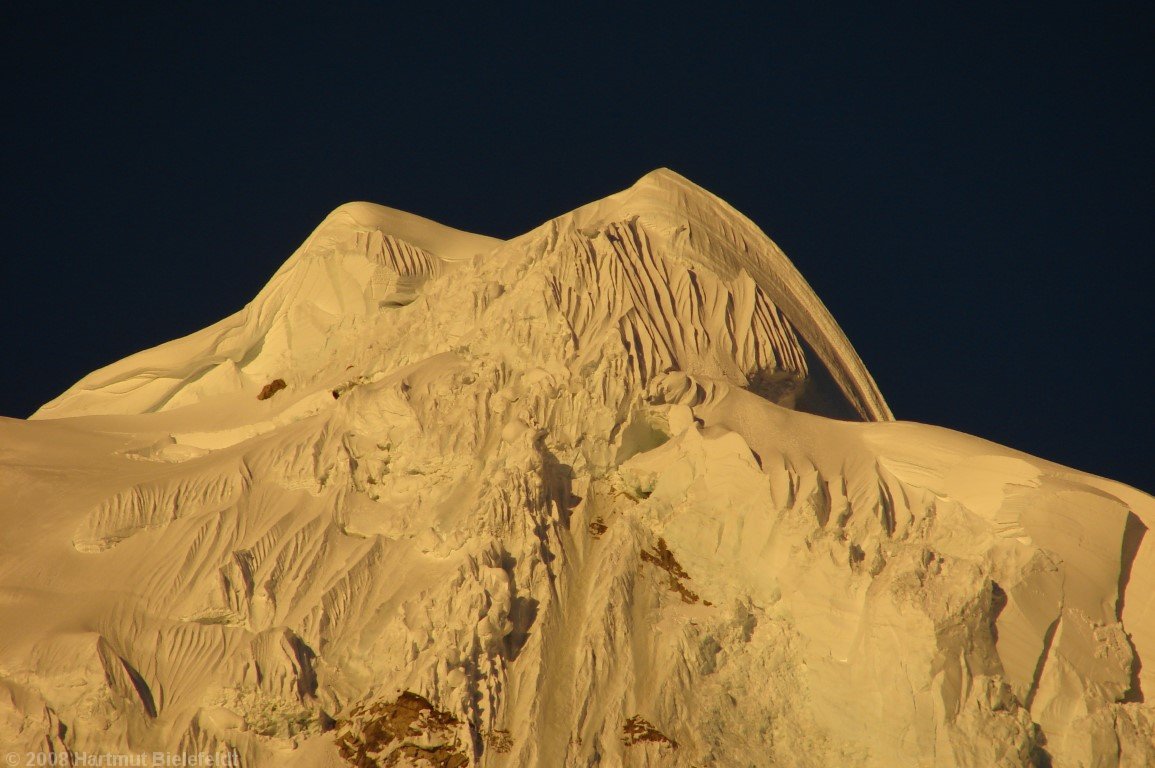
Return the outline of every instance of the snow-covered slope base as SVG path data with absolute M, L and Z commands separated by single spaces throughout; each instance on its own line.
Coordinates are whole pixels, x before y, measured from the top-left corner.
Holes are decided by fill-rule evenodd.
M 234 748 L 244 765 L 627 766 L 1144 766 L 1155 762 L 1155 645 L 1155 501 L 1139 491 L 947 430 L 893 421 L 881 394 L 833 319 L 780 251 L 745 217 L 675 174 L 659 170 L 629 189 L 502 243 L 377 206 L 356 203 L 335 210 L 246 309 L 208 329 L 98 370 L 26 421 L 0 419 L 0 745 L 39 752 L 211 754 Z

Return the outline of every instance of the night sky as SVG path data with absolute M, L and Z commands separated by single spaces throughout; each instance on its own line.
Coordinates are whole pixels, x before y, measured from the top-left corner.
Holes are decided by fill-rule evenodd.
M 0 11 L 4 120 L 1 415 L 23 418 L 92 369 L 205 326 L 241 308 L 330 209 L 347 200 L 369 200 L 423 215 L 459 228 L 505 238 L 625 187 L 654 167 L 669 166 L 722 197 L 754 220 L 784 249 L 840 321 L 899 418 L 944 425 L 1155 492 L 1152 287 L 1155 228 L 1155 9 L 1144 4 L 910 4 L 901 12 L 825 5 L 796 13 L 723 11 L 704 3 L 691 12 L 574 10 L 511 16 L 490 3 L 475 11 L 363 12 L 352 6 L 300 15 L 268 3 L 264 12 L 203 13 L 190 4 L 116 5 L 117 14 L 79 4 L 8 2 Z

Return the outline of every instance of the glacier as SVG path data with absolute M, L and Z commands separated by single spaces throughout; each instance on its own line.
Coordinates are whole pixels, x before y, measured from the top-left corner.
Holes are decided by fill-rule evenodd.
M 1140 766 L 1155 764 L 1154 662 L 1155 606 L 1155 499 L 1138 490 L 951 430 L 896 420 L 868 370 L 828 310 L 777 246 L 739 211 L 672 171 L 656 170 L 631 187 L 506 241 L 463 232 L 383 206 L 351 202 L 332 212 L 244 309 L 210 327 L 96 370 L 26 420 L 0 419 L 0 747 L 58 755 L 165 751 L 186 756 L 234 751 L 244 766 Z

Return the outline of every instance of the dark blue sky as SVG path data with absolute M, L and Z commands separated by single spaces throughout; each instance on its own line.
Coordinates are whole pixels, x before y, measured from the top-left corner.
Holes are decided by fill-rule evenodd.
M 268 4 L 266 12 L 211 13 L 157 3 L 112 13 L 74 3 L 6 3 L 0 13 L 4 93 L 3 322 L 0 415 L 25 416 L 89 371 L 133 352 L 203 327 L 243 306 L 331 207 L 360 198 L 412 211 L 464 229 L 505 237 L 626 186 L 653 167 L 669 166 L 730 201 L 767 231 L 798 265 L 848 333 L 899 417 L 962 429 L 1056 461 L 1155 490 L 1154 336 L 1151 299 L 1155 211 L 1153 6 L 1149 4 L 919 4 L 898 12 L 830 5 L 793 12 L 700 8 L 678 12 L 579 9 L 513 16 L 497 9 L 366 12 L 351 6 L 299 15 Z

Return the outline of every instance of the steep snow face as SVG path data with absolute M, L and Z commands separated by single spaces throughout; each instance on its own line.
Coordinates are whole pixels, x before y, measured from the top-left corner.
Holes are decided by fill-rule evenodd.
M 414 215 L 367 203 L 349 203 L 331 213 L 245 309 L 206 329 L 132 356 L 92 373 L 33 415 L 33 419 L 98 414 L 133 414 L 172 410 L 221 394 L 256 394 L 272 375 L 288 376 L 296 381 L 312 381 L 348 364 L 381 311 L 413 302 L 425 282 L 442 274 L 454 264 L 495 249 L 502 241 L 458 231 Z
M 203 331 L 138 354 L 93 373 L 34 414 L 32 418 L 146 413 L 184 407 L 215 395 L 259 392 L 272 375 L 306 388 L 361 362 L 371 337 L 383 331 L 379 326 L 414 323 L 412 314 L 390 312 L 415 300 L 426 281 L 463 268 L 470 258 L 522 263 L 532 251 L 567 270 L 553 279 L 570 324 L 596 320 L 618 326 L 635 364 L 651 374 L 658 366 L 698 368 L 731 377 L 753 376 L 777 398 L 804 394 L 803 406 L 834 414 L 882 421 L 892 417 L 874 382 L 829 312 L 773 242 L 738 212 L 676 174 L 663 170 L 647 175 L 632 188 L 557 219 L 503 247 L 501 241 L 456 231 L 418 217 L 367 203 L 351 203 L 334 210 L 246 309 Z M 809 346 L 815 375 L 807 375 L 807 358 L 795 329 Z M 582 327 L 573 326 L 574 341 L 589 342 Z M 594 295 L 599 303 L 573 307 L 572 302 Z M 444 340 L 422 336 L 422 342 L 444 346 Z M 837 386 L 823 390 L 830 376 Z
M 210 753 L 235 749 L 246 765 L 642 766 L 703 765 L 1143 765 L 1155 762 L 1155 709 L 1142 700 L 1154 687 L 1155 603 L 1154 500 L 1138 491 L 948 430 L 891 421 L 884 399 L 836 323 L 784 256 L 754 225 L 716 198 L 669 171 L 657 171 L 624 192 L 567 214 L 507 243 L 458 232 L 389 209 L 358 203 L 335 210 L 244 311 L 204 331 L 131 357 L 90 375 L 27 421 L 0 420 L 0 486 L 0 744 L 28 750 Z

